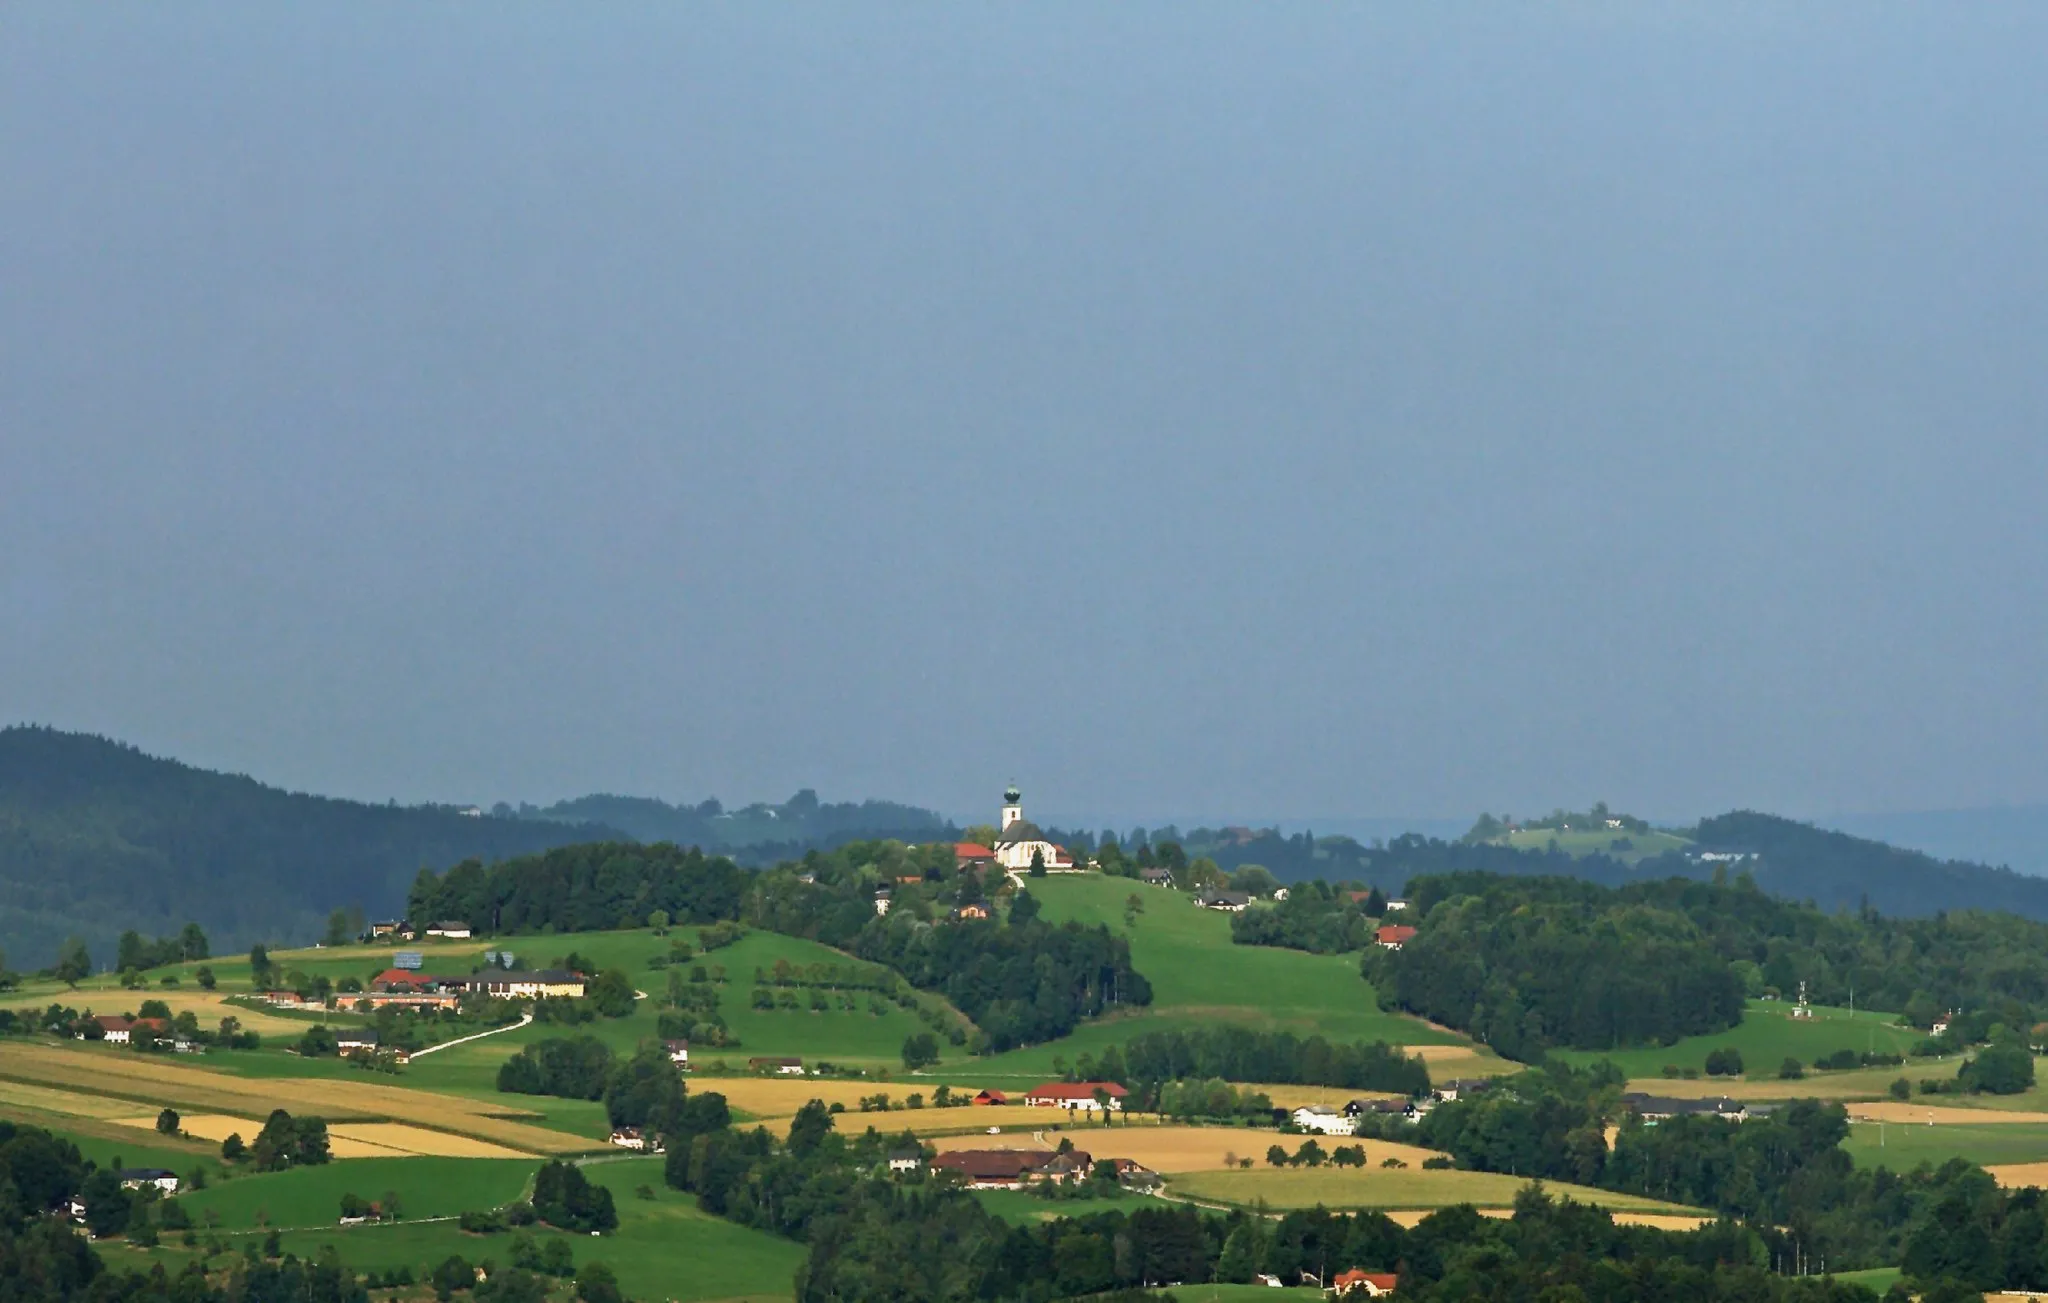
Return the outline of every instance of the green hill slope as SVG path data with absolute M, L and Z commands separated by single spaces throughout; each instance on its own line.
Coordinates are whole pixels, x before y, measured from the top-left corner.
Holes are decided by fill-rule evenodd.
M 987 1063 L 991 1072 L 1030 1075 L 1051 1071 L 1054 1057 L 1072 1061 L 1149 1031 L 1208 1026 L 1219 1022 L 1323 1036 L 1333 1041 L 1377 1040 L 1416 1045 L 1464 1045 L 1470 1042 L 1420 1021 L 1379 1010 L 1375 990 L 1359 976 L 1357 958 L 1232 944 L 1228 915 L 1198 908 L 1187 894 L 1143 885 L 1131 879 L 1078 875 L 1029 880 L 1047 919 L 1105 925 L 1123 934 L 1125 902 L 1135 894 L 1144 905 L 1129 933 L 1133 966 L 1153 983 L 1154 1001 L 1147 1008 L 1085 1024 L 1070 1037 L 993 1057 Z

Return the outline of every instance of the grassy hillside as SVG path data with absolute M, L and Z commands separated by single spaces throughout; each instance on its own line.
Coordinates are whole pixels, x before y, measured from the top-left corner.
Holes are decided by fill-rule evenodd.
M 203 1224 L 207 1211 L 217 1214 L 224 1229 L 248 1229 L 263 1225 L 282 1227 L 321 1227 L 337 1222 L 341 1195 L 348 1193 L 379 1202 L 389 1193 L 397 1193 L 404 1217 L 414 1220 L 457 1215 L 464 1211 L 494 1208 L 519 1198 L 539 1164 L 533 1160 L 415 1157 L 355 1159 L 273 1173 L 246 1175 L 180 1196 L 182 1204 Z
M 1209 1026 L 1219 1022 L 1325 1036 L 1333 1041 L 1378 1040 L 1417 1045 L 1468 1045 L 1458 1035 L 1378 1009 L 1374 989 L 1359 976 L 1356 956 L 1315 955 L 1270 947 L 1237 946 L 1230 941 L 1229 915 L 1196 907 L 1189 896 L 1122 878 L 1076 875 L 1030 880 L 1047 919 L 1105 925 L 1123 934 L 1125 900 L 1136 894 L 1145 906 L 1128 932 L 1134 967 L 1151 981 L 1155 997 L 1151 1006 L 1083 1025 L 1069 1038 L 992 1057 L 989 1072 L 1027 1076 L 1052 1071 L 1055 1057 L 1073 1063 L 1081 1052 L 1095 1053 L 1148 1031 Z
M 1775 1079 L 1784 1059 L 1793 1058 L 1806 1065 L 1841 1050 L 1907 1054 L 1925 1037 L 1923 1032 L 1897 1024 L 1897 1015 L 1814 1006 L 1812 1019 L 1792 1019 L 1787 1001 L 1748 1001 L 1741 1023 L 1727 1031 L 1681 1039 L 1672 1045 L 1612 1051 L 1557 1051 L 1567 1061 L 1582 1064 L 1609 1059 L 1632 1078 L 1658 1078 L 1665 1066 L 1703 1071 L 1708 1052 L 1731 1047 L 1742 1054 L 1746 1077 Z
M 1917 1121 L 1884 1123 L 1855 1122 L 1843 1147 L 1860 1167 L 1884 1166 L 1897 1171 L 1909 1170 L 1923 1162 L 1939 1165 L 1955 1157 L 1981 1165 L 2040 1162 L 2048 1159 L 2048 1123 L 1960 1123 L 1945 1121 L 1932 1125 Z
M 1173 1180 L 1169 1188 L 1176 1194 L 1240 1205 L 1286 1209 L 1322 1206 L 1331 1208 L 1430 1209 L 1468 1202 L 1478 1207 L 1509 1208 L 1517 1192 L 1530 1183 L 1525 1179 L 1498 1173 L 1449 1170 L 1320 1167 L 1277 1169 L 1264 1166 L 1242 1171 L 1189 1173 Z M 1555 1182 L 1544 1185 L 1551 1194 L 1618 1211 L 1683 1214 L 1699 1211 L 1654 1200 Z M 1373 1142 L 1365 1141 L 1369 1162 L 1373 1157 Z

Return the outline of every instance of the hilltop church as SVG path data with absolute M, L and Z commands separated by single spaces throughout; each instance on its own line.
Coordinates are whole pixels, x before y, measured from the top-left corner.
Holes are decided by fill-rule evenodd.
M 1047 872 L 1078 872 L 1083 869 L 1065 849 L 1047 840 L 1041 830 L 1023 816 L 1020 791 L 1013 783 L 1005 792 L 1000 822 L 993 846 L 982 853 L 1005 870 L 1027 873 L 1036 855 Z M 960 850 L 964 856 L 971 849 L 963 845 Z M 972 851 L 984 851 L 975 846 Z

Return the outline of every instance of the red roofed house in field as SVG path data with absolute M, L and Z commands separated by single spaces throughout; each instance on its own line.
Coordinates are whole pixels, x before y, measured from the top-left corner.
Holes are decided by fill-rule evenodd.
M 1001 1106 L 1008 1104 L 1008 1098 L 1003 1091 L 992 1089 L 983 1089 L 973 1097 L 972 1104 L 978 1106 Z
M 1417 928 L 1405 925 L 1387 925 L 1379 928 L 1376 935 L 1376 942 L 1379 946 L 1392 950 L 1400 950 L 1404 943 L 1416 936 Z
M 1104 1106 L 1097 1096 L 1098 1091 L 1107 1097 L 1108 1111 L 1121 1111 L 1121 1101 L 1128 1093 L 1126 1089 L 1114 1082 L 1086 1082 L 1070 1083 L 1054 1082 L 1042 1085 L 1026 1093 L 1023 1103 L 1028 1107 L 1054 1107 L 1072 1111 L 1096 1111 Z
M 1394 1294 L 1399 1278 L 1396 1273 L 1369 1273 L 1355 1268 L 1339 1274 L 1332 1280 L 1331 1291 L 1340 1298 L 1358 1295 L 1365 1297 L 1377 1297 Z
M 133 1030 L 139 1027 L 147 1028 L 160 1036 L 166 1033 L 168 1024 L 161 1018 L 132 1018 L 122 1015 L 97 1015 L 94 1020 L 102 1031 L 105 1043 L 126 1044 L 131 1042 Z
M 995 853 L 992 848 L 974 842 L 959 842 L 954 845 L 956 869 L 973 868 L 977 870 L 994 865 Z

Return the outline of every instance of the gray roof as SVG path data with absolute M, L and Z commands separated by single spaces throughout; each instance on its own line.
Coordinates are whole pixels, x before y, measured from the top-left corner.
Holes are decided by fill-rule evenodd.
M 1000 847 L 1027 842 L 1047 840 L 1041 830 L 1029 820 L 1021 819 L 999 833 L 995 841 L 995 847 Z

